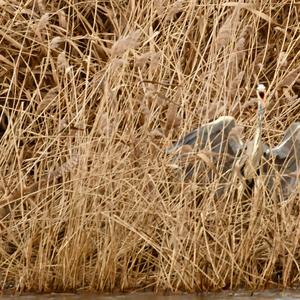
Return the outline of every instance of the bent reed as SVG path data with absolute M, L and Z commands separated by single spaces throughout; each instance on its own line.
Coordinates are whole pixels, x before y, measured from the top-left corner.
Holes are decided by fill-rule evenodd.
M 298 120 L 300 113 L 299 82 L 300 46 L 299 33 L 299 6 L 290 1 L 177 1 L 173 0 L 127 1 L 86 1 L 4 0 L 0 2 L 1 12 L 0 45 L 1 145 L 0 191 L 1 195 L 0 285 L 2 289 L 12 288 L 21 291 L 125 291 L 146 289 L 189 292 L 239 288 L 256 289 L 273 286 L 290 287 L 300 284 L 300 243 L 299 190 L 283 202 L 268 194 L 261 178 L 257 177 L 258 185 L 251 194 L 238 193 L 239 176 L 227 183 L 226 193 L 214 196 L 219 183 L 225 181 L 221 174 L 215 173 L 213 180 L 205 183 L 205 173 L 214 168 L 206 153 L 199 154 L 204 166 L 191 180 L 186 181 L 170 166 L 171 160 L 164 150 L 189 130 L 223 115 L 234 116 L 243 127 L 245 139 L 253 137 L 256 119 L 255 85 L 259 82 L 268 86 L 269 106 L 266 111 L 263 140 L 270 145 L 277 144 L 288 125 Z

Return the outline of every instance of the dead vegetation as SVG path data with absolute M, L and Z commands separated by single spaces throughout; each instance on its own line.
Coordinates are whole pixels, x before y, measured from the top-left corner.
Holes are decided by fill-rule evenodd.
M 271 145 L 279 141 L 283 130 L 292 122 L 299 120 L 299 64 L 300 60 L 299 27 L 300 6 L 291 1 L 249 1 L 245 3 L 221 1 L 137 1 L 0 1 L 0 53 L 1 151 L 0 191 L 1 199 L 0 282 L 2 289 L 12 287 L 22 291 L 78 290 L 105 291 L 140 289 L 197 291 L 230 288 L 262 288 L 270 286 L 294 286 L 300 283 L 300 259 L 299 194 L 295 193 L 287 201 L 277 202 L 267 195 L 263 183 L 247 198 L 238 192 L 237 178 L 229 184 L 226 192 L 214 198 L 221 176 L 215 176 L 210 183 L 201 182 L 202 175 L 186 183 L 169 167 L 170 159 L 163 151 L 174 139 L 200 124 L 223 115 L 232 115 L 243 125 L 246 137 L 253 136 L 256 112 L 254 88 L 259 81 L 269 87 L 270 102 L 264 132 L 264 140 Z M 209 156 L 202 156 L 204 177 L 210 166 Z

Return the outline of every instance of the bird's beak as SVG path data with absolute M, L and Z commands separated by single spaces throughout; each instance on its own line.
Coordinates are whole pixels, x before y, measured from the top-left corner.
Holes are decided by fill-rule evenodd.
M 267 105 L 266 100 L 266 91 L 258 91 L 257 94 L 258 92 L 258 96 L 260 99 L 263 107 L 266 108 L 266 103 Z

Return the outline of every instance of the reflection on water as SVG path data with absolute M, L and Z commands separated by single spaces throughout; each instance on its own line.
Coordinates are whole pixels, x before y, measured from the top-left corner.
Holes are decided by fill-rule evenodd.
M 170 296 L 155 295 L 151 293 L 130 294 L 122 295 L 100 296 L 96 295 L 78 294 L 80 295 L 72 294 L 57 294 L 35 295 L 30 294 L 19 296 L 1 296 L 0 300 L 211 300 L 215 299 L 220 300 L 267 300 L 271 299 L 278 300 L 285 300 L 300 299 L 300 290 L 295 290 L 273 291 L 268 290 L 263 292 L 257 292 L 251 295 L 251 293 L 247 292 L 232 292 L 212 293 L 193 295 L 174 295 Z

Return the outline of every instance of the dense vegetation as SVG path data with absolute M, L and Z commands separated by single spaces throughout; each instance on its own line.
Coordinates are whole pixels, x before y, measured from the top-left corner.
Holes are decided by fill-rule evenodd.
M 300 6 L 291 1 L 220 1 L 126 0 L 89 1 L 1 0 L 0 5 L 0 73 L 1 129 L 0 188 L 1 198 L 0 282 L 2 289 L 12 288 L 37 291 L 68 290 L 109 291 L 139 289 L 199 291 L 229 288 L 263 288 L 271 285 L 290 286 L 299 284 L 300 253 L 299 196 L 295 193 L 287 201 L 279 202 L 265 194 L 263 184 L 248 196 L 237 192 L 241 178 L 236 178 L 224 194 L 216 196 L 215 191 L 220 177 L 204 184 L 199 181 L 201 174 L 188 181 L 183 180 L 164 151 L 174 140 L 190 129 L 223 115 L 234 116 L 244 128 L 244 139 L 253 137 L 256 118 L 255 86 L 259 81 L 268 87 L 269 106 L 264 127 L 264 141 L 272 145 L 276 144 L 289 124 L 299 119 Z M 212 167 L 208 157 L 202 152 L 203 172 Z

